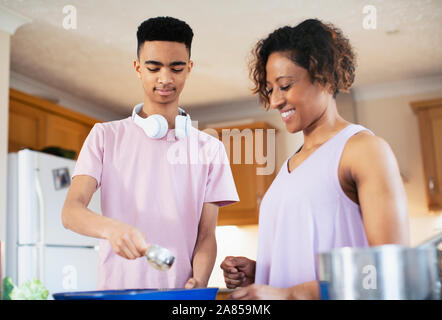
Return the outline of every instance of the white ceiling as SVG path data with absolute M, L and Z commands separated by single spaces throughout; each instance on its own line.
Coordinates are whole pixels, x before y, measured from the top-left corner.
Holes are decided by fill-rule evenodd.
M 368 2 L 377 9 L 377 30 L 366 30 L 361 26 L 364 16 L 363 7 L 368 4 L 366 0 L 321 0 L 311 1 L 289 0 L 227 0 L 223 1 L 183 0 L 96 0 L 92 1 L 76 0 L 63 1 L 59 0 L 0 0 L 0 4 L 32 19 L 32 23 L 20 27 L 13 36 L 11 42 L 11 67 L 13 71 L 115 112 L 126 113 L 142 99 L 142 88 L 133 70 L 132 62 L 136 55 L 136 31 L 139 24 L 149 17 L 168 15 L 185 20 L 192 28 L 195 34 L 192 49 L 192 56 L 195 66 L 181 98 L 181 104 L 188 108 L 249 97 L 251 84 L 248 78 L 247 57 L 255 42 L 276 28 L 287 24 L 294 25 L 307 18 L 318 18 L 340 27 L 349 38 L 358 56 L 358 64 L 355 87 L 360 88 L 383 82 L 387 82 L 438 75 L 442 74 L 442 0 L 374 1 Z M 63 7 L 68 4 L 75 6 L 78 20 L 76 30 L 65 30 L 62 25 L 64 16 Z

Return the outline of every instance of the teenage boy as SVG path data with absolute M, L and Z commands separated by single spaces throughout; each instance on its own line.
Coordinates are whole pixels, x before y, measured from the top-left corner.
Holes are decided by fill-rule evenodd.
M 72 181 L 63 209 L 62 218 L 65 227 L 75 232 L 100 239 L 98 289 L 161 288 L 181 288 L 206 287 L 216 258 L 215 229 L 219 207 L 239 200 L 223 144 L 218 140 L 192 127 L 190 117 L 179 107 L 179 97 L 193 66 L 190 56 L 193 31 L 184 21 L 169 17 L 158 17 L 144 21 L 137 30 L 138 49 L 134 67 L 144 90 L 144 101 L 133 109 L 132 116 L 121 120 L 95 124 L 85 141 L 77 161 Z M 169 249 L 175 256 L 175 263 L 169 271 L 159 271 L 152 268 L 144 257 L 149 244 L 157 244 Z M 90 211 L 87 207 L 94 192 L 101 187 L 101 215 Z M 184 152 L 178 162 L 175 156 L 175 150 Z M 207 151 L 201 156 L 200 152 L 191 155 L 193 149 Z

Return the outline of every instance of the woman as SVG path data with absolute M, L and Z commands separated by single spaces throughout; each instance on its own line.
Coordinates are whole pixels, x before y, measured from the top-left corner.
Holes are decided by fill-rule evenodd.
M 260 209 L 258 255 L 256 262 L 244 257 L 226 257 L 221 265 L 227 288 L 241 287 L 230 296 L 235 299 L 320 299 L 316 266 L 318 253 L 325 252 L 338 247 L 365 247 L 391 243 L 408 245 L 408 213 L 406 196 L 395 157 L 387 143 L 362 126 L 349 123 L 338 114 L 335 99 L 338 92 L 348 90 L 354 81 L 355 57 L 349 42 L 338 28 L 314 19 L 309 19 L 294 27 L 287 26 L 276 30 L 256 45 L 250 72 L 255 85 L 254 93 L 258 93 L 266 109 L 270 108 L 278 110 L 288 132 L 293 133 L 303 130 L 305 144 L 292 156 L 286 160 L 262 201 Z

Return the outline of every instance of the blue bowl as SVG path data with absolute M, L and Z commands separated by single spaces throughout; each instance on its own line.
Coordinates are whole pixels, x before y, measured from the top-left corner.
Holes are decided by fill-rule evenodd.
M 218 288 L 197 288 L 195 289 L 139 289 L 117 290 L 95 291 L 76 292 L 56 293 L 52 295 L 55 300 L 215 300 Z
M 319 281 L 320 289 L 320 300 L 329 300 L 329 296 L 328 292 L 329 288 L 329 283 L 325 281 Z

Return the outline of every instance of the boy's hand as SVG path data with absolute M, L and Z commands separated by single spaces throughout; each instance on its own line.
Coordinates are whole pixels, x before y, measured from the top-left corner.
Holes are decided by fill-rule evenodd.
M 194 278 L 190 278 L 186 283 L 184 287 L 185 289 L 200 288 L 205 288 L 206 286 L 202 284 L 197 280 Z
M 124 258 L 129 259 L 135 259 L 141 257 L 145 255 L 148 248 L 148 245 L 146 241 L 146 236 L 139 230 L 131 226 L 124 223 L 118 222 L 110 229 L 107 238 L 110 242 L 112 248 L 116 254 Z

